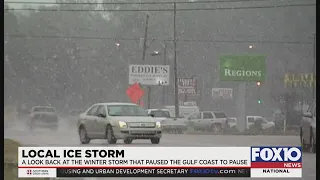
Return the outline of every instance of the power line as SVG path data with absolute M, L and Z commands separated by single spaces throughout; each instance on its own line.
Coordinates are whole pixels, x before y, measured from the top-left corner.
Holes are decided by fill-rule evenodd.
M 29 1 L 25 2 L 21 1 L 17 2 L 6 2 L 4 3 L 11 4 L 30 4 L 49 5 L 105 5 L 103 4 L 110 5 L 152 5 L 171 4 L 175 4 L 173 3 L 180 4 L 195 4 L 214 3 L 223 3 L 242 2 L 266 2 L 275 1 L 273 0 L 221 0 L 211 1 L 205 0 L 207 1 L 201 1 L 189 2 L 191 1 L 179 2 L 170 1 L 160 2 L 94 2 L 96 3 L 88 2 L 37 2 Z M 291 0 L 286 0 L 289 1 L 293 1 Z
M 274 41 L 256 40 L 252 41 L 246 40 L 208 40 L 188 39 L 177 39 L 177 42 L 189 42 L 210 43 L 254 43 L 259 44 L 257 43 L 268 44 L 313 44 L 313 42 L 305 41 Z M 126 38 L 106 37 L 98 37 L 70 36 L 29 36 L 21 35 L 7 34 L 3 36 L 18 38 L 22 38 L 26 39 L 31 38 L 38 38 L 59 39 L 82 39 L 101 40 L 105 40 L 124 41 L 140 41 L 141 38 Z M 171 39 L 157 39 L 152 38 L 147 40 L 162 41 L 168 41 L 172 42 L 175 40 Z
M 120 12 L 125 11 L 135 12 L 140 11 L 162 11 L 170 12 L 175 10 L 173 9 L 103 9 L 105 10 L 97 9 L 93 10 L 89 9 L 44 9 L 26 8 L 10 9 L 7 8 L 3 10 L 12 11 L 12 10 L 17 11 L 39 11 L 37 12 L 45 11 L 49 11 L 68 12 L 90 12 L 88 11 L 95 12 L 101 12 L 116 11 Z M 288 4 L 286 5 L 275 5 L 261 6 L 241 7 L 236 7 L 216 8 L 184 8 L 176 9 L 176 11 L 207 11 L 226 10 L 230 10 L 249 9 L 265 9 L 276 8 L 295 7 L 307 7 L 316 6 L 316 4 Z

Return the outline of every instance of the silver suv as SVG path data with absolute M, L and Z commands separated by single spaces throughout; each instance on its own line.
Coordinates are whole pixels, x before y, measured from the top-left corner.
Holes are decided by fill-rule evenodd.
M 313 103 L 303 115 L 301 123 L 300 134 L 301 145 L 303 149 L 303 151 L 310 151 L 314 153 L 316 153 L 316 101 L 313 102 Z
M 129 103 L 101 103 L 93 105 L 80 115 L 78 122 L 78 128 L 80 139 L 81 144 L 87 144 L 93 139 L 107 139 L 109 144 L 116 144 L 117 140 L 123 139 L 125 144 L 131 144 L 134 139 L 150 139 L 152 144 L 159 144 L 162 134 L 161 127 L 161 123 L 153 118 L 149 116 L 146 110 L 135 104 Z
M 29 130 L 31 130 L 31 131 L 38 127 L 49 128 L 54 131 L 57 131 L 59 124 L 59 119 L 58 115 L 56 111 L 53 107 L 43 106 L 36 106 L 34 107 L 33 107 L 30 113 L 28 124 Z

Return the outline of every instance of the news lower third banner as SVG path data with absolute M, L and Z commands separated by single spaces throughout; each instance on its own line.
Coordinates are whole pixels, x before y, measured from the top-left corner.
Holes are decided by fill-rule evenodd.
M 302 159 L 300 147 L 19 147 L 18 158 L 18 176 L 22 178 L 31 177 L 35 178 L 76 177 L 277 177 L 302 177 Z

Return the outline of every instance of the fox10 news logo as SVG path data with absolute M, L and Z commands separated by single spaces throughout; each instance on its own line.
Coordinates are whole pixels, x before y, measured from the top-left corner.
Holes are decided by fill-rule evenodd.
M 251 168 L 302 168 L 302 154 L 301 147 L 251 147 Z

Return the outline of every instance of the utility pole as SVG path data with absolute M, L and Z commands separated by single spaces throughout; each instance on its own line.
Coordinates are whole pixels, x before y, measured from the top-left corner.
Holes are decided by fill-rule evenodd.
M 179 108 L 178 91 L 178 78 L 177 65 L 176 48 L 177 44 L 176 39 L 176 2 L 174 2 L 174 33 L 174 88 L 175 86 L 174 90 L 175 100 L 174 98 L 175 102 L 175 117 L 179 117 L 180 116 L 179 112 Z
M 146 53 L 147 45 L 147 40 L 148 28 L 148 24 L 149 16 L 148 13 L 146 17 L 145 32 L 144 37 L 143 50 L 143 54 L 142 59 L 144 65 L 145 62 Z M 148 100 L 148 109 L 150 109 L 151 95 L 151 87 L 149 86 L 147 86 L 148 90 L 147 94 Z
M 144 38 L 143 51 L 143 55 L 142 60 L 144 63 L 145 59 L 147 46 L 147 40 L 148 26 L 149 15 L 147 14 L 146 18 L 145 31 Z
M 313 89 L 312 88 L 313 101 L 316 97 L 316 85 L 315 81 L 316 75 L 316 34 L 314 34 L 313 41 L 313 77 L 314 81 L 312 85 L 313 85 L 312 87 Z
M 167 49 L 167 45 L 165 40 L 163 43 L 163 64 L 166 65 L 167 65 L 167 64 L 166 60 L 167 61 L 166 57 L 167 55 L 167 51 L 166 53 Z M 166 86 L 163 86 L 163 90 L 162 94 L 163 92 L 162 96 L 163 100 L 162 98 L 163 102 L 163 106 L 167 105 L 166 104 Z

